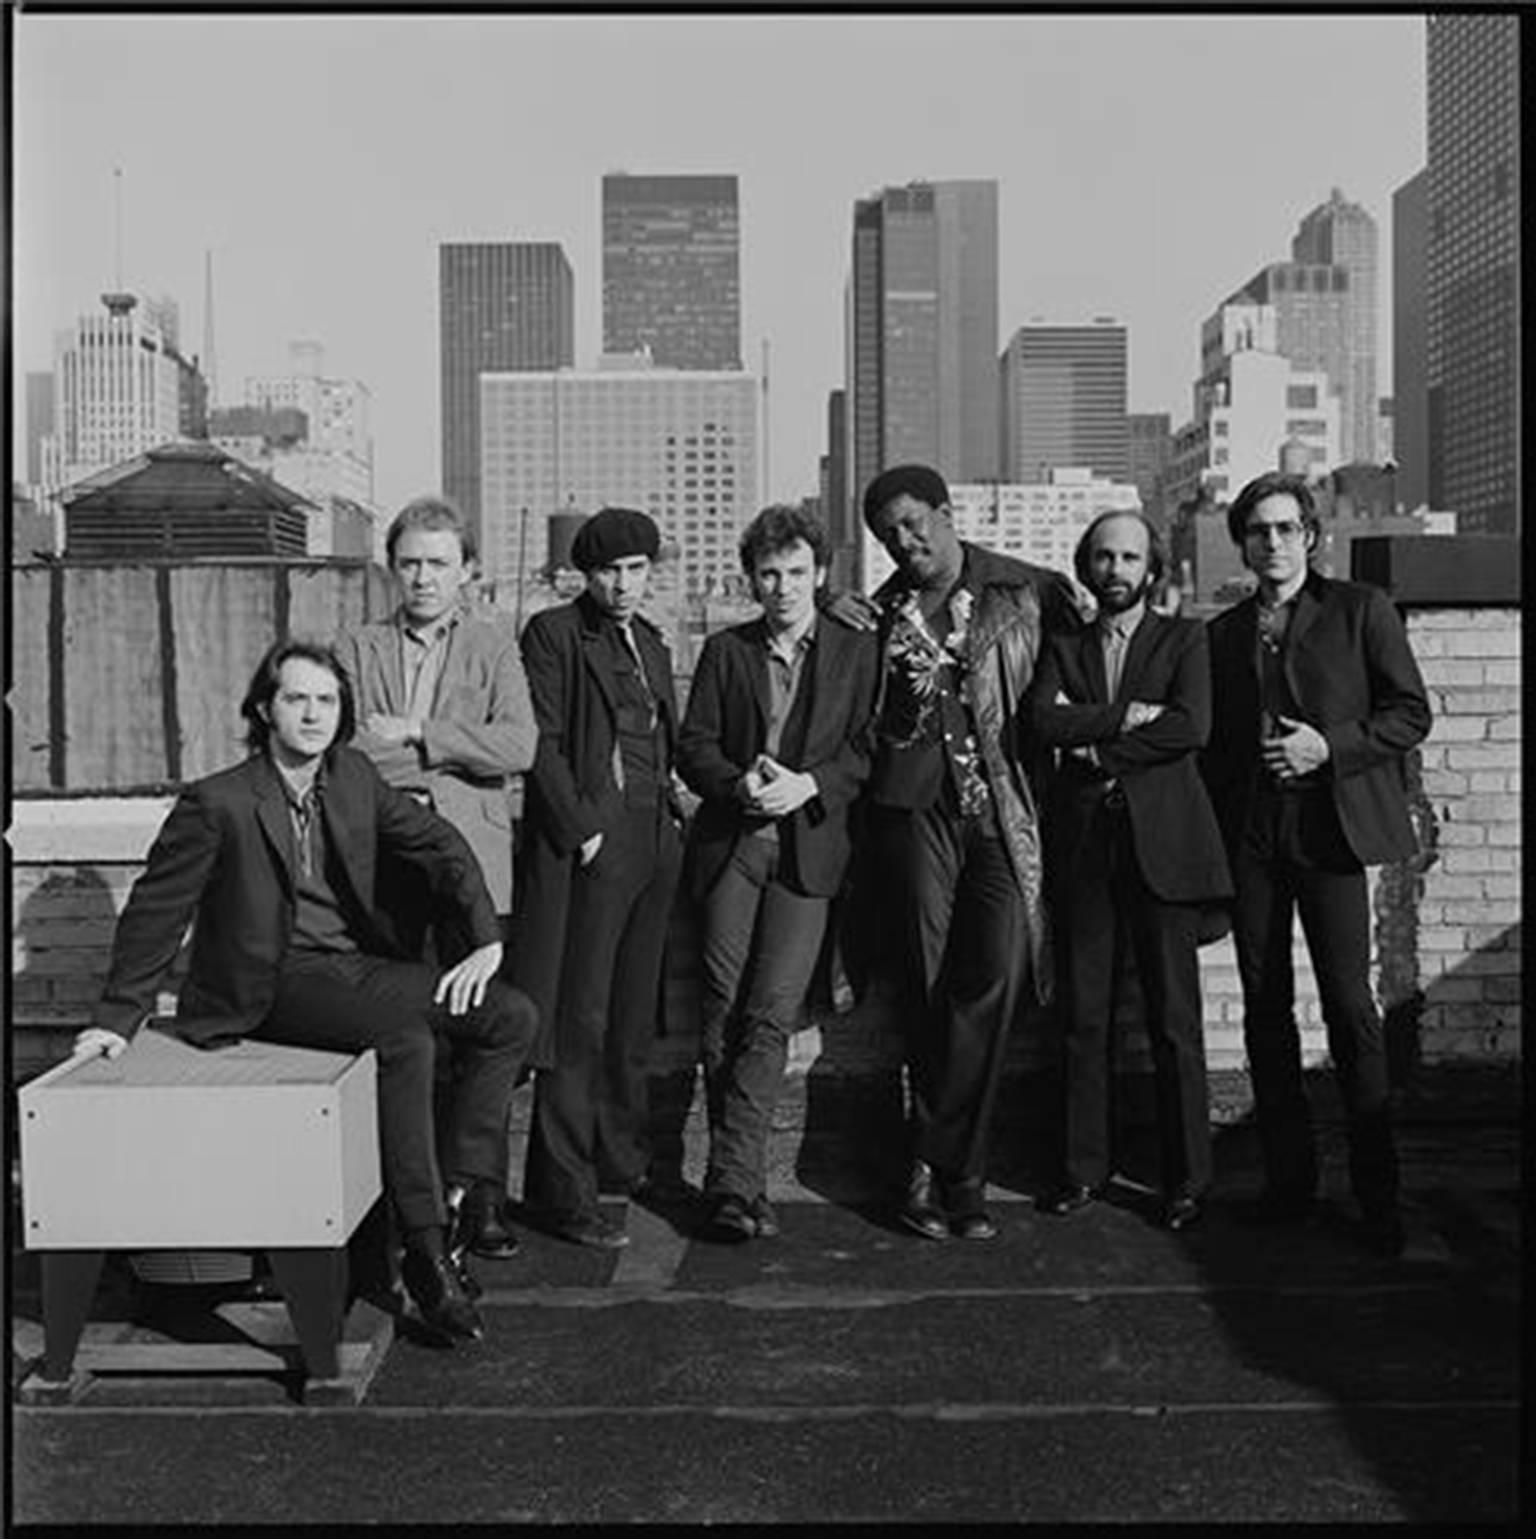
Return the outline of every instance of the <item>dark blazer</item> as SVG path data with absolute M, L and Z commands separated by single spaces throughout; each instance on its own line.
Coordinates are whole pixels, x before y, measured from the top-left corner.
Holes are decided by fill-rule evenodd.
M 800 684 L 800 696 L 780 743 L 779 762 L 815 775 L 819 795 L 778 823 L 781 881 L 808 896 L 833 896 L 839 888 L 850 854 L 848 811 L 870 771 L 868 728 L 877 679 L 878 644 L 873 632 L 857 632 L 824 614 L 817 617 L 814 643 Z M 684 781 L 703 798 L 690 829 L 687 854 L 689 890 L 702 900 L 726 866 L 736 843 L 751 827 L 734 794 L 738 781 L 766 745 L 769 707 L 769 681 L 765 623 L 759 619 L 720 632 L 707 639 L 694 674 L 678 745 L 678 767 Z
M 296 914 L 291 820 L 281 780 L 265 753 L 185 787 L 158 835 L 117 926 L 106 985 L 94 1015 L 95 1024 L 130 1037 L 153 1011 L 160 986 L 172 967 L 189 923 L 194 923 L 188 974 L 177 999 L 179 1033 L 200 1042 L 243 1035 L 258 1026 L 270 1010 Z M 411 960 L 378 902 L 376 888 L 381 854 L 401 858 L 428 871 L 434 902 L 456 905 L 464 914 L 474 947 L 501 940 L 498 920 L 474 853 L 450 823 L 384 783 L 367 757 L 352 748 L 334 749 L 327 764 L 322 816 L 336 859 L 338 898 L 352 911 L 364 951 Z
M 524 848 L 519 864 L 521 884 L 515 908 L 510 976 L 538 1005 L 542 1024 L 532 1066 L 547 1067 L 552 1063 L 554 1018 L 564 957 L 572 878 L 580 846 L 594 834 L 611 830 L 623 813 L 624 795 L 615 770 L 618 754 L 616 714 L 620 691 L 602 611 L 584 592 L 572 602 L 536 613 L 526 624 L 520 641 L 538 730 L 538 745 L 526 785 Z M 657 705 L 664 742 L 663 776 L 670 780 L 678 718 L 670 654 L 656 626 L 638 617 L 632 628 Z M 682 817 L 669 784 L 665 793 L 675 817 Z
M 1295 600 L 1284 652 L 1284 673 L 1302 719 L 1319 730 L 1328 741 L 1330 758 L 1319 773 L 1330 787 L 1340 826 L 1353 854 L 1364 866 L 1411 858 L 1418 845 L 1408 814 L 1403 775 L 1403 756 L 1426 737 L 1432 720 L 1427 694 L 1401 619 L 1386 592 L 1368 585 L 1326 578 L 1311 572 Z M 1249 597 L 1208 623 L 1212 666 L 1213 731 L 1201 765 L 1230 851 L 1243 833 L 1262 766 L 1259 749 L 1261 706 L 1257 656 L 1258 597 Z
M 1198 621 L 1171 618 L 1148 611 L 1130 639 L 1114 700 L 1108 698 L 1101 634 L 1097 627 L 1049 635 L 1031 693 L 1031 723 L 1041 740 L 1057 749 L 1093 744 L 1104 775 L 1114 777 L 1123 789 L 1136 859 L 1149 889 L 1168 902 L 1199 903 L 1231 896 L 1232 886 L 1219 829 L 1195 758 L 1211 730 L 1209 663 L 1204 629 Z M 1063 773 L 1054 778 L 1047 825 L 1050 843 L 1066 851 L 1076 847 L 1096 794 L 1065 760 Z M 1132 699 L 1165 706 L 1157 720 L 1122 733 L 1127 706 Z

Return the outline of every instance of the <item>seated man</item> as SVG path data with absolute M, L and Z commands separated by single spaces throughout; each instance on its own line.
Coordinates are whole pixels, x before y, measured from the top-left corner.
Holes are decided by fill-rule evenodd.
M 333 652 L 323 645 L 291 640 L 274 645 L 260 662 L 242 705 L 251 753 L 243 763 L 186 786 L 156 840 L 117 927 L 106 986 L 91 1026 L 74 1046 L 115 1056 L 149 1016 L 190 921 L 194 924 L 188 975 L 177 1000 L 179 1034 L 208 1045 L 241 1036 L 335 1051 L 377 1053 L 379 1130 L 385 1189 L 396 1210 L 405 1247 L 401 1275 L 425 1322 L 446 1337 L 481 1337 L 484 1328 L 466 1289 L 474 1281 L 448 1259 L 445 1230 L 449 1205 L 460 1206 L 467 1226 L 496 1211 L 508 1105 L 518 1070 L 534 1039 L 537 1015 L 529 999 L 497 978 L 503 950 L 495 913 L 473 852 L 449 823 L 383 783 L 367 758 L 345 744 L 355 726 L 351 690 Z M 475 949 L 444 973 L 406 959 L 391 922 L 375 901 L 379 864 L 386 853 L 423 869 L 435 900 L 460 911 Z M 444 1140 L 447 1189 L 436 1151 L 431 1093 L 438 1031 L 454 1041 L 464 1059 Z

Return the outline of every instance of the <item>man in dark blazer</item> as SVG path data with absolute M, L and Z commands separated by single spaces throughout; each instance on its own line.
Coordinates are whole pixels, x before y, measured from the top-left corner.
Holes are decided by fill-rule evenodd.
M 678 766 L 683 779 L 702 799 L 689 835 L 685 864 L 690 895 L 702 906 L 702 1038 L 711 1148 L 704 1187 L 710 1210 L 705 1233 L 729 1242 L 777 1234 L 777 1222 L 766 1196 L 766 1144 L 788 1050 L 825 934 L 830 903 L 842 880 L 850 853 L 848 811 L 868 773 L 867 729 L 876 681 L 876 638 L 816 612 L 817 590 L 825 584 L 831 547 L 822 525 L 798 508 L 776 505 L 761 511 L 740 536 L 741 561 L 764 615 L 709 637 L 699 658 L 679 739 Z
M 1075 634 L 1049 637 L 1033 687 L 1031 721 L 1041 740 L 1062 752 L 1045 816 L 1048 892 L 1062 957 L 1066 1032 L 1063 1184 L 1044 1206 L 1056 1214 L 1072 1213 L 1096 1197 L 1111 1175 L 1111 1086 L 1116 993 L 1127 949 L 1140 979 L 1154 1072 L 1165 1226 L 1178 1231 L 1198 1221 L 1211 1170 L 1207 1084 L 1197 948 L 1202 906 L 1232 895 L 1221 835 L 1195 760 L 1211 729 L 1209 663 L 1203 625 L 1154 613 L 1147 602 L 1166 565 L 1159 537 L 1140 513 L 1105 512 L 1089 523 L 1074 555 L 1078 577 L 1099 603 L 1098 623 Z
M 622 1246 L 628 1239 L 598 1208 L 600 1174 L 639 1194 L 648 1177 L 648 1060 L 656 1029 L 664 946 L 681 863 L 680 812 L 672 779 L 677 721 L 671 657 L 658 629 L 639 613 L 660 543 L 656 524 L 641 511 L 605 507 L 580 526 L 572 546 L 571 562 L 586 575 L 587 587 L 573 602 L 534 614 L 523 631 L 522 648 L 540 739 L 526 789 L 524 889 L 515 915 L 512 975 L 539 1007 L 543 1025 L 523 1196 L 527 1209 L 557 1235 L 601 1249 Z
M 150 1014 L 190 922 L 194 923 L 188 974 L 178 996 L 176 1031 L 207 1046 L 242 1035 L 329 1050 L 377 1052 L 379 1128 L 385 1187 L 396 1209 L 405 1247 L 401 1276 L 426 1321 L 448 1336 L 481 1336 L 483 1327 L 464 1286 L 474 1280 L 446 1255 L 446 1215 L 471 1190 L 492 1187 L 480 1209 L 493 1207 L 511 1089 L 537 1027 L 530 1001 L 496 977 L 503 955 L 497 920 L 474 854 L 450 824 L 384 783 L 365 756 L 345 745 L 355 722 L 350 688 L 335 653 L 321 645 L 289 640 L 271 648 L 258 667 L 242 706 L 252 753 L 245 762 L 186 787 L 157 838 L 117 927 L 106 985 L 91 1027 L 75 1045 L 117 1054 Z M 424 870 L 435 901 L 459 910 L 474 949 L 442 973 L 409 958 L 377 897 L 380 864 L 388 855 Z M 463 1059 L 440 1169 L 432 1107 L 436 1032 L 453 1040 Z
M 1320 529 L 1310 490 L 1301 478 L 1274 473 L 1246 484 L 1228 510 L 1229 534 L 1258 579 L 1257 593 L 1210 621 L 1214 726 L 1203 766 L 1228 849 L 1235 886 L 1234 937 L 1244 997 L 1244 1033 L 1265 1165 L 1266 1189 L 1252 1216 L 1260 1221 L 1293 1222 L 1308 1216 L 1319 1175 L 1303 1079 L 1292 970 L 1293 915 L 1299 914 L 1319 989 L 1329 1048 L 1348 1118 L 1350 1177 L 1370 1248 L 1391 1256 L 1403 1249 L 1398 1176 L 1381 1021 L 1370 987 L 1370 916 L 1365 866 L 1408 859 L 1417 851 L 1404 788 L 1403 759 L 1428 733 L 1431 717 L 1427 695 L 1400 617 L 1384 592 L 1366 585 L 1330 580 L 1308 570 Z

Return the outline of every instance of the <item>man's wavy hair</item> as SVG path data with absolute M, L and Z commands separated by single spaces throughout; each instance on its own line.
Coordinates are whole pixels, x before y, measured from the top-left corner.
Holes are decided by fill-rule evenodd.
M 407 530 L 450 531 L 457 535 L 464 563 L 468 566 L 476 561 L 477 549 L 474 531 L 462 512 L 451 499 L 434 494 L 415 497 L 402 507 L 392 520 L 386 535 L 386 561 L 392 568 L 397 544 Z
M 279 687 L 281 668 L 291 659 L 305 660 L 329 671 L 337 679 L 340 707 L 338 729 L 330 749 L 349 742 L 356 727 L 355 700 L 351 684 L 334 649 L 326 643 L 302 638 L 291 638 L 275 643 L 263 656 L 255 670 L 241 705 L 241 715 L 247 724 L 245 742 L 250 755 L 266 753 L 271 737 L 271 728 L 262 711 L 270 707 Z
M 832 550 L 826 530 L 817 518 L 802 507 L 783 504 L 773 504 L 760 511 L 745 528 L 740 536 L 738 551 L 743 571 L 750 579 L 759 560 L 802 540 L 811 548 L 815 568 L 824 569 L 830 565 Z
M 1245 543 L 1248 519 L 1258 504 L 1270 496 L 1283 495 L 1292 498 L 1298 507 L 1308 553 L 1316 547 L 1321 535 L 1321 524 L 1312 490 L 1303 477 L 1279 471 L 1271 471 L 1251 480 L 1242 487 L 1227 511 L 1228 532 L 1233 544 L 1240 547 Z

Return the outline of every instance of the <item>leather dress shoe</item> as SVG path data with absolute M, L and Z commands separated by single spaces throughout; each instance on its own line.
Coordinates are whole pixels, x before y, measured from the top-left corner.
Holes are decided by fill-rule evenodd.
M 756 1227 L 756 1233 L 759 1238 L 776 1238 L 780 1233 L 780 1224 L 776 1213 L 764 1194 L 759 1194 L 749 1205 L 749 1210 Z
M 998 1232 L 997 1225 L 985 1208 L 984 1199 L 984 1182 L 978 1179 L 964 1179 L 946 1184 L 946 1205 L 948 1210 L 950 1231 L 962 1240 L 981 1241 L 994 1238 Z
M 913 1165 L 904 1201 L 898 1213 L 899 1220 L 910 1230 L 926 1239 L 941 1240 L 948 1238 L 949 1231 L 944 1215 L 935 1199 L 935 1181 L 933 1169 L 925 1162 L 917 1160 Z
M 1065 1183 L 1057 1188 L 1039 1202 L 1039 1211 L 1056 1216 L 1068 1216 L 1081 1210 L 1097 1200 L 1101 1194 L 1100 1188 L 1078 1183 Z
M 407 1251 L 401 1260 L 401 1278 L 424 1323 L 436 1331 L 450 1337 L 479 1340 L 484 1337 L 484 1326 L 477 1309 L 465 1291 L 457 1268 L 446 1255 L 431 1256 L 419 1251 Z
M 1174 1194 L 1166 1200 L 1161 1213 L 1161 1223 L 1164 1228 L 1175 1233 L 1187 1231 L 1200 1223 L 1203 1217 L 1203 1207 L 1198 1197 L 1192 1193 L 1183 1192 Z
M 458 1204 L 450 1240 L 450 1249 L 457 1253 L 467 1252 L 483 1259 L 496 1260 L 509 1258 L 517 1252 L 519 1245 L 517 1237 L 506 1221 L 504 1210 L 504 1195 L 494 1182 L 475 1181 Z
M 716 1200 L 704 1228 L 706 1238 L 727 1243 L 739 1243 L 755 1238 L 759 1231 L 748 1201 L 735 1193 L 725 1192 Z
M 629 1237 L 622 1228 L 614 1224 L 599 1211 L 594 1209 L 557 1212 L 549 1216 L 548 1227 L 553 1234 L 568 1241 L 590 1248 L 608 1250 L 621 1249 L 629 1244 Z

